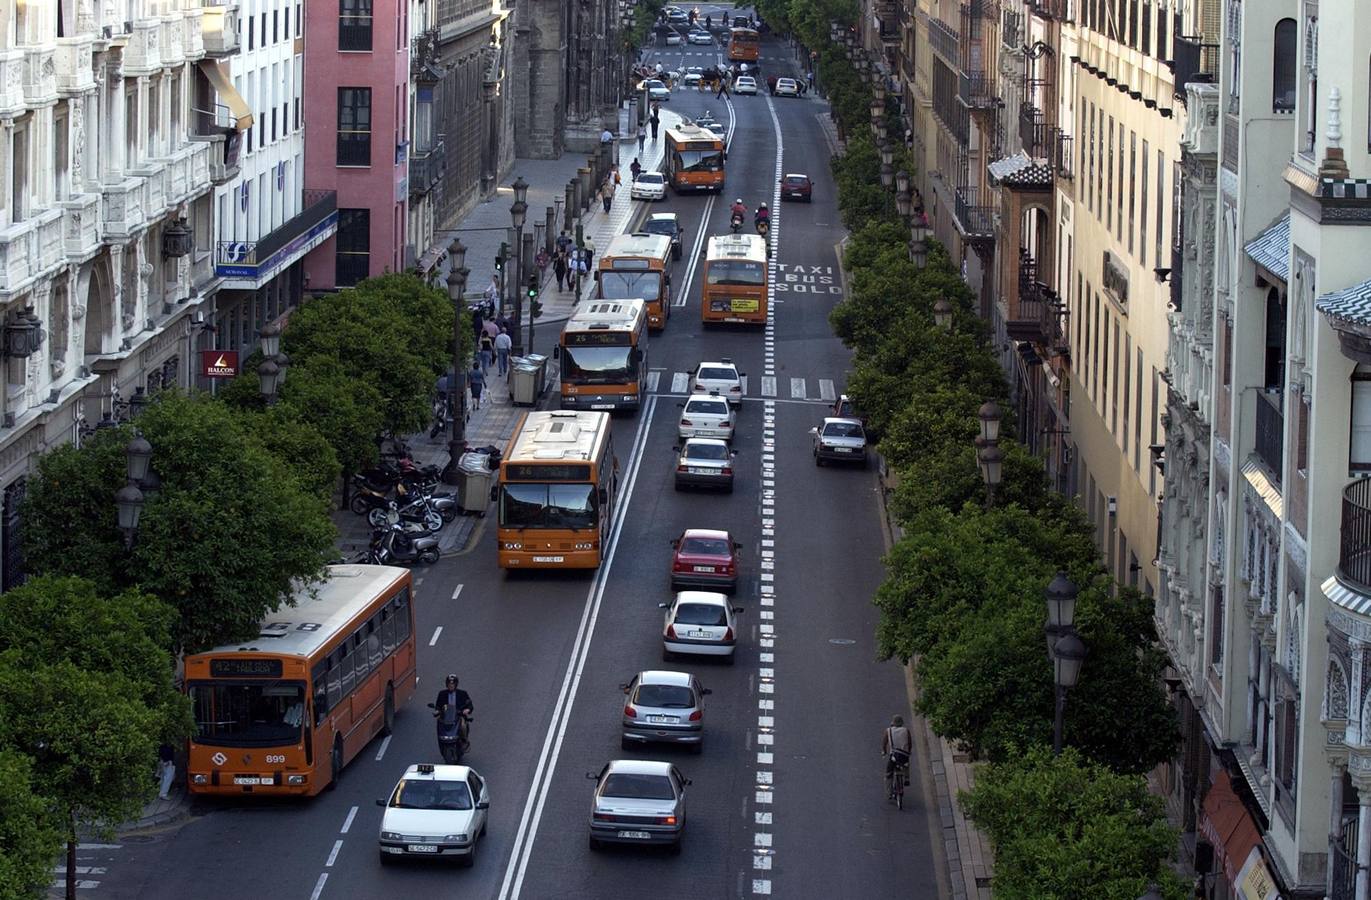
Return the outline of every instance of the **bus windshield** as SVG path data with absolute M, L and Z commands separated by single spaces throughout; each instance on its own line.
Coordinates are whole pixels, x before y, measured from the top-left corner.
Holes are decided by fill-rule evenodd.
M 562 380 L 574 384 L 611 384 L 635 381 L 638 376 L 638 366 L 635 360 L 634 348 L 629 346 L 577 346 L 562 348 Z
M 661 272 L 645 271 L 601 270 L 600 275 L 600 295 L 606 299 L 632 299 L 639 298 L 648 301 L 660 300 L 660 293 L 663 277 Z
M 304 716 L 304 685 L 297 682 L 244 683 L 243 682 L 192 682 L 190 689 L 197 729 L 197 741 L 202 744 L 229 746 L 275 746 L 299 743 Z
M 724 162 L 722 150 L 715 149 L 707 150 L 679 150 L 675 151 L 677 171 L 688 172 L 713 172 L 722 171 Z
M 751 285 L 760 286 L 765 284 L 765 270 L 760 262 L 741 260 L 715 260 L 708 263 L 707 282 L 712 285 Z
M 546 529 L 593 529 L 597 528 L 598 508 L 594 484 L 584 483 L 516 483 L 501 484 L 499 512 L 499 524 L 504 527 Z

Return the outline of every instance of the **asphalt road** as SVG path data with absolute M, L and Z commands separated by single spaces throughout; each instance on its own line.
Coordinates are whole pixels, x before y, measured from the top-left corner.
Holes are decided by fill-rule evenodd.
M 415 702 L 399 713 L 394 737 L 373 743 L 347 768 L 337 789 L 305 802 L 197 803 L 185 825 L 93 852 L 104 870 L 93 898 L 364 898 L 426 896 L 505 897 L 934 897 L 943 895 L 928 809 L 917 779 L 902 813 L 883 802 L 878 739 L 890 714 L 908 709 L 903 673 L 895 664 L 873 662 L 874 609 L 868 600 L 880 580 L 883 540 L 874 470 L 815 468 L 808 433 L 844 380 L 848 354 L 828 329 L 827 313 L 842 295 L 836 243 L 842 235 L 819 117 L 826 107 L 809 100 L 677 93 L 670 102 L 675 111 L 735 118 L 724 195 L 671 196 L 652 211 L 679 211 L 691 240 L 673 286 L 682 299 L 665 333 L 651 342 L 656 391 L 643 413 L 616 421 L 616 447 L 626 474 L 626 505 L 612 557 L 597 574 L 506 576 L 496 565 L 492 521 L 465 555 L 416 572 L 421 681 Z M 703 755 L 653 748 L 631 755 L 674 760 L 692 781 L 684 852 L 678 857 L 633 848 L 592 854 L 586 844 L 590 784 L 583 776 L 619 755 L 620 685 L 640 669 L 661 667 L 659 602 L 668 596 L 669 539 L 686 527 L 727 527 L 744 546 L 745 576 L 734 601 L 745 608 L 737 664 L 678 662 L 666 666 L 695 672 L 710 689 Z M 376 843 L 381 811 L 376 806 L 408 764 L 436 756 L 432 720 L 422 706 L 449 670 L 459 672 L 476 705 L 469 762 L 486 776 L 493 797 L 489 829 L 474 870 L 378 864 Z M 772 202 L 776 172 L 807 172 L 816 182 L 813 204 L 786 204 L 777 210 L 773 331 L 704 330 L 699 321 L 699 267 L 689 265 L 698 234 L 724 233 L 732 198 Z M 750 377 L 737 428 L 738 484 L 732 495 L 675 492 L 670 476 L 678 397 L 671 388 L 699 360 L 730 356 Z M 715 47 L 658 48 L 665 66 L 707 65 Z M 788 64 L 788 47 L 772 39 L 763 46 L 764 72 Z M 774 397 L 760 395 L 765 376 L 775 379 Z

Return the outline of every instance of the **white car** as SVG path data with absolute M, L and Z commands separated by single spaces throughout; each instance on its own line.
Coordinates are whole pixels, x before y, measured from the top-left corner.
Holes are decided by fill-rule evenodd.
M 638 177 L 632 183 L 630 193 L 631 199 L 639 199 L 652 201 L 665 199 L 665 177 L 659 172 L 641 172 Z
M 709 437 L 732 441 L 735 421 L 734 411 L 725 398 L 716 391 L 709 394 L 698 394 L 692 396 L 682 404 L 682 411 L 678 427 L 679 437 L 683 440 L 695 437 Z
M 687 38 L 688 42 L 693 45 L 712 45 L 714 41 L 713 37 L 708 32 L 696 31 L 691 31 Z
M 665 611 L 663 630 L 663 660 L 670 661 L 678 654 L 721 656 L 730 664 L 734 661 L 737 630 L 737 614 L 742 612 L 742 607 L 733 607 L 725 594 L 711 591 L 685 590 L 676 593 L 672 602 L 659 604 Z
M 478 840 L 485 833 L 489 806 L 489 794 L 483 778 L 471 767 L 460 765 L 417 764 L 407 769 L 387 800 L 376 800 L 384 809 L 379 836 L 380 859 L 383 864 L 399 858 L 424 858 L 457 859 L 467 868 L 475 864 Z
M 692 395 L 700 393 L 711 394 L 716 392 L 727 399 L 730 405 L 736 406 L 740 404 L 743 395 L 742 378 L 745 373 L 741 373 L 730 359 L 725 358 L 718 361 L 702 361 L 692 373 L 689 390 Z
M 799 88 L 798 83 L 795 79 L 789 78 L 780 78 L 776 81 L 774 94 L 777 96 L 786 96 L 799 97 Z
M 647 91 L 650 100 L 659 101 L 666 101 L 670 99 L 670 90 L 663 81 L 656 79 L 650 79 L 643 82 L 642 87 Z
M 678 46 L 683 43 L 681 35 L 675 32 L 672 32 L 667 34 L 665 41 L 665 46 Z
M 734 81 L 733 92 L 737 94 L 748 94 L 755 95 L 757 92 L 757 84 L 755 79 L 750 76 L 740 76 Z
M 683 78 L 681 83 L 683 87 L 690 88 L 699 88 L 701 77 L 700 73 L 688 72 Z

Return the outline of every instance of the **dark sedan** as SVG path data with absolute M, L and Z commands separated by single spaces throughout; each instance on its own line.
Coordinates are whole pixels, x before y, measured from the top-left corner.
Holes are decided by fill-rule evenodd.
M 810 203 L 812 199 L 812 182 L 808 175 L 793 173 L 784 175 L 780 181 L 781 193 L 781 199 L 802 200 Z

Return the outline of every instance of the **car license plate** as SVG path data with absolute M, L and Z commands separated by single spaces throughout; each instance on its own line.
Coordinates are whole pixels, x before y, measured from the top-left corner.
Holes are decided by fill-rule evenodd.
M 536 563 L 560 563 L 564 561 L 564 556 L 534 556 L 532 560 Z
M 593 410 L 610 410 L 614 409 L 614 404 L 592 404 L 590 408 Z
M 697 566 L 693 566 L 693 570 L 698 573 L 715 573 L 715 567 L 709 566 L 695 565 Z
M 435 845 L 427 844 L 411 844 L 406 846 L 407 851 L 413 853 L 437 853 L 439 848 Z
M 625 830 L 616 832 L 619 838 L 632 839 L 650 839 L 650 833 L 643 831 L 628 831 Z
M 269 784 L 273 782 L 270 778 L 266 779 L 255 776 L 234 776 L 234 785 L 252 785 Z
M 746 320 L 738 317 L 727 317 L 723 319 L 724 322 L 737 323 L 742 323 Z
M 705 467 L 688 467 L 687 471 L 690 474 L 694 474 L 705 475 L 714 474 L 715 470 Z
M 665 724 L 675 724 L 679 722 L 679 717 L 675 716 L 661 715 L 648 715 L 648 721 L 652 723 Z
M 689 632 L 689 636 L 695 638 L 711 638 L 714 636 L 711 632 L 703 630 L 696 630 Z
M 838 447 L 834 449 L 841 453 L 851 453 L 855 452 L 854 448 Z

